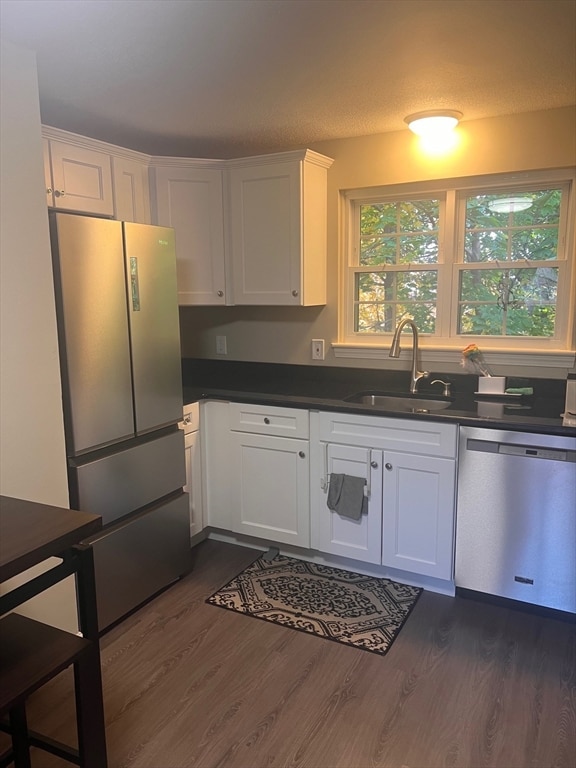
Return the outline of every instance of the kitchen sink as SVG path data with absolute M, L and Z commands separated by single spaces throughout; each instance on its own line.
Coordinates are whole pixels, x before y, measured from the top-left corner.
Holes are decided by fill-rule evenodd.
M 442 410 L 449 407 L 452 401 L 448 398 L 440 399 L 402 393 L 359 392 L 344 399 L 347 402 L 353 402 L 376 407 L 391 411 L 395 410 L 413 412 L 425 412 Z

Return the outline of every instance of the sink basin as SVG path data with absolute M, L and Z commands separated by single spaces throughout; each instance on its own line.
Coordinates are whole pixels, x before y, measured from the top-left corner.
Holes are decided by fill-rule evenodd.
M 424 412 L 436 411 L 444 409 L 451 405 L 451 399 L 439 399 L 429 398 L 417 395 L 370 392 L 360 392 L 346 398 L 346 402 L 352 402 L 381 408 L 385 410 L 395 410 L 413 412 Z

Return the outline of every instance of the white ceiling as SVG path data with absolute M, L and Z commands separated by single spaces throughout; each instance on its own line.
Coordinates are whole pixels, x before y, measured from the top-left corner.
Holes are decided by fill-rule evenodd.
M 154 154 L 225 158 L 304 147 L 319 141 L 401 130 L 406 114 L 432 108 L 459 109 L 467 120 L 560 107 L 576 103 L 576 0 L 0 0 L 1 35 L 37 52 L 42 119 L 43 123 Z

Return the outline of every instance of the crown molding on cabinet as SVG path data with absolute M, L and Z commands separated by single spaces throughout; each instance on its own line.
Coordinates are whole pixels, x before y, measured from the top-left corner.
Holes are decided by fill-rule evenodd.
M 86 149 L 101 151 L 113 156 L 135 160 L 151 167 L 180 167 L 201 168 L 210 167 L 235 168 L 257 164 L 276 164 L 280 162 L 290 162 L 296 160 L 305 160 L 309 163 L 328 169 L 333 164 L 333 159 L 320 154 L 312 150 L 307 149 L 229 159 L 213 158 L 198 158 L 163 156 L 153 156 L 123 147 L 49 126 L 42 124 L 42 136 L 48 139 L 57 140 Z
M 150 157 L 149 167 L 175 167 L 202 168 L 209 167 L 213 168 L 219 166 L 223 169 L 249 167 L 256 165 L 278 164 L 284 162 L 291 162 L 301 160 L 320 167 L 327 169 L 332 165 L 333 159 L 310 150 L 300 150 L 261 155 L 229 159 L 212 159 L 157 156 Z
M 231 159 L 224 161 L 229 168 L 237 168 L 241 167 L 268 164 L 276 164 L 284 162 L 292 162 L 298 160 L 302 160 L 326 169 L 330 168 L 334 161 L 333 159 L 308 149 L 253 156 Z
M 90 150 L 100 151 L 114 157 L 118 157 L 136 161 L 146 165 L 150 164 L 151 156 L 137 151 L 73 133 L 60 129 L 55 128 L 50 126 L 42 125 L 41 131 L 43 138 L 65 142 L 67 144 Z
M 165 156 L 151 156 L 149 159 L 149 166 L 153 168 L 156 167 L 167 167 L 190 168 L 200 169 L 205 168 L 214 168 L 229 162 L 221 159 L 192 158 Z

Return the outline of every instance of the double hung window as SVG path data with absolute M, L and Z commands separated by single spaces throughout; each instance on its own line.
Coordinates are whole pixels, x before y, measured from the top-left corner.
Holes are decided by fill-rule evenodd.
M 423 337 L 424 346 L 448 347 L 463 346 L 476 339 L 486 348 L 539 349 L 570 349 L 574 341 L 571 334 L 574 309 L 573 175 L 569 172 L 551 172 L 547 174 L 522 174 L 522 178 L 491 177 L 481 180 L 461 180 L 451 183 L 427 183 L 419 187 L 407 185 L 346 193 L 348 232 L 345 271 L 343 343 L 379 343 L 405 316 L 413 317 Z

